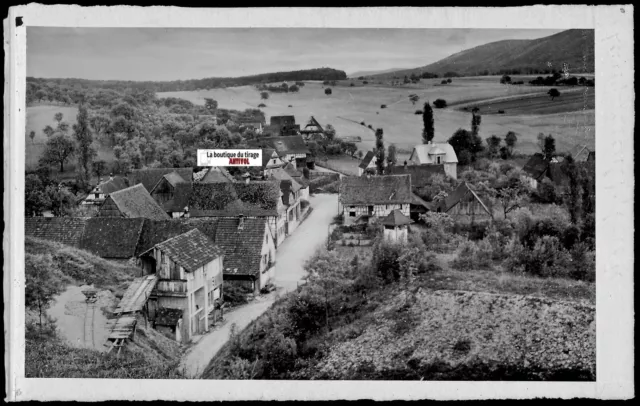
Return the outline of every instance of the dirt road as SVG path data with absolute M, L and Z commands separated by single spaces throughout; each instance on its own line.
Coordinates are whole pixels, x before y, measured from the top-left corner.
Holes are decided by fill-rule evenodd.
M 276 256 L 275 284 L 279 287 L 278 292 L 282 294 L 294 290 L 305 274 L 303 266 L 306 260 L 310 258 L 319 246 L 325 243 L 328 233 L 328 227 L 338 210 L 337 195 L 320 194 L 310 197 L 310 203 L 313 210 L 309 216 L 283 243 L 278 249 Z M 242 330 L 251 322 L 267 310 L 275 300 L 275 296 L 272 292 L 268 297 L 262 298 L 231 312 L 225 316 L 225 323 L 221 326 L 202 337 L 183 357 L 180 368 L 188 377 L 199 378 L 210 361 L 227 341 L 231 329 L 231 325 L 235 323 L 237 329 Z

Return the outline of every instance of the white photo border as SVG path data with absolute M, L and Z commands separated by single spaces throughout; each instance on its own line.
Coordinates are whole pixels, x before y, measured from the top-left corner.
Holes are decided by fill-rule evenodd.
M 4 201 L 6 225 L 3 242 L 5 257 L 5 362 L 8 400 L 71 400 L 94 401 L 127 399 L 132 400 L 240 400 L 421 399 L 580 398 L 619 399 L 633 397 L 633 184 L 634 78 L 633 5 L 599 6 L 534 6 L 507 8 L 295 8 L 195 9 L 172 7 L 90 7 L 30 4 L 10 8 L 8 17 L 4 22 L 6 60 L 5 64 Z M 26 26 L 75 27 L 259 27 L 412 28 L 514 28 L 595 29 L 596 123 L 598 160 L 596 180 L 597 348 L 597 382 L 553 382 L 349 381 L 255 381 L 248 385 L 246 381 L 226 381 L 222 384 L 198 380 L 186 380 L 170 386 L 156 380 L 24 379 L 24 186 L 25 138 L 26 40 Z M 16 28 L 15 17 L 22 17 L 22 25 Z

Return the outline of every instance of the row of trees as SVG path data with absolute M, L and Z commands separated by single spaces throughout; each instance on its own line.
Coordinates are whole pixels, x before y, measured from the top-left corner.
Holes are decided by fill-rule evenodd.
M 284 93 L 293 92 L 299 92 L 300 87 L 296 84 L 290 86 L 286 83 L 283 83 L 279 86 L 268 85 L 262 84 L 255 87 L 261 92 L 261 97 L 264 92 Z

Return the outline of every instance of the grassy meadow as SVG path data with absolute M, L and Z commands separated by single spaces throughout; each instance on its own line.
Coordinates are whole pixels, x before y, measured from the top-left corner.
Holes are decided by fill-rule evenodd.
M 271 93 L 268 100 L 261 100 L 259 91 L 249 86 L 209 90 L 159 93 L 158 97 L 180 97 L 198 104 L 204 104 L 204 98 L 214 98 L 221 108 L 237 109 L 256 108 L 261 102 L 268 106 L 262 109 L 268 117 L 278 115 L 294 115 L 303 128 L 311 114 L 323 125 L 332 124 L 336 129 L 339 136 L 361 136 L 363 141 L 358 145 L 361 150 L 370 150 L 374 145 L 374 131 L 365 127 L 383 128 L 386 143 L 394 143 L 401 149 L 408 149 L 420 142 L 422 127 L 422 116 L 414 114 L 426 100 L 432 102 L 439 97 L 445 99 L 449 105 L 460 106 L 465 103 L 531 94 L 537 94 L 541 101 L 548 87 L 517 86 L 500 85 L 498 77 L 454 78 L 452 83 L 445 85 L 440 84 L 441 79 L 423 80 L 419 83 L 393 87 L 386 84 L 373 84 L 363 85 L 361 81 L 353 80 L 354 86 L 350 86 L 351 81 L 342 81 L 332 88 L 332 95 L 324 95 L 323 84 L 316 82 L 309 82 L 296 93 Z M 548 108 L 536 107 L 528 112 L 527 103 L 520 102 L 516 111 L 509 114 L 489 114 L 483 116 L 480 134 L 484 139 L 492 134 L 503 136 L 509 131 L 517 132 L 519 139 L 517 150 L 525 154 L 537 151 L 536 140 L 538 133 L 552 134 L 556 139 L 557 150 L 561 152 L 569 149 L 579 142 L 594 147 L 595 113 L 593 109 L 585 110 L 584 105 L 573 101 L 567 106 L 562 96 L 552 102 L 548 96 L 544 96 L 549 104 Z M 435 141 L 446 141 L 457 128 L 470 128 L 471 113 L 453 108 L 434 109 L 436 134 Z M 413 105 L 407 96 L 413 93 L 420 95 L 420 101 Z

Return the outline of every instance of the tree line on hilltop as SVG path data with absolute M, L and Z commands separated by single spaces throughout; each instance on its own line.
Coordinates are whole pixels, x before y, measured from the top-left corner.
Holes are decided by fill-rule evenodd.
M 78 95 L 84 89 L 97 89 L 112 90 L 120 92 L 136 90 L 141 91 L 145 90 L 158 92 L 207 90 L 215 88 L 251 85 L 276 82 L 314 80 L 341 80 L 347 77 L 344 71 L 327 68 L 320 68 L 285 72 L 278 72 L 239 77 L 229 77 L 168 81 L 133 81 L 111 80 L 63 79 L 52 79 L 27 77 L 27 103 L 46 100 L 72 103 L 79 103 Z M 58 91 L 48 92 L 48 84 L 54 84 L 53 89 Z M 36 94 L 41 89 L 44 93 Z

